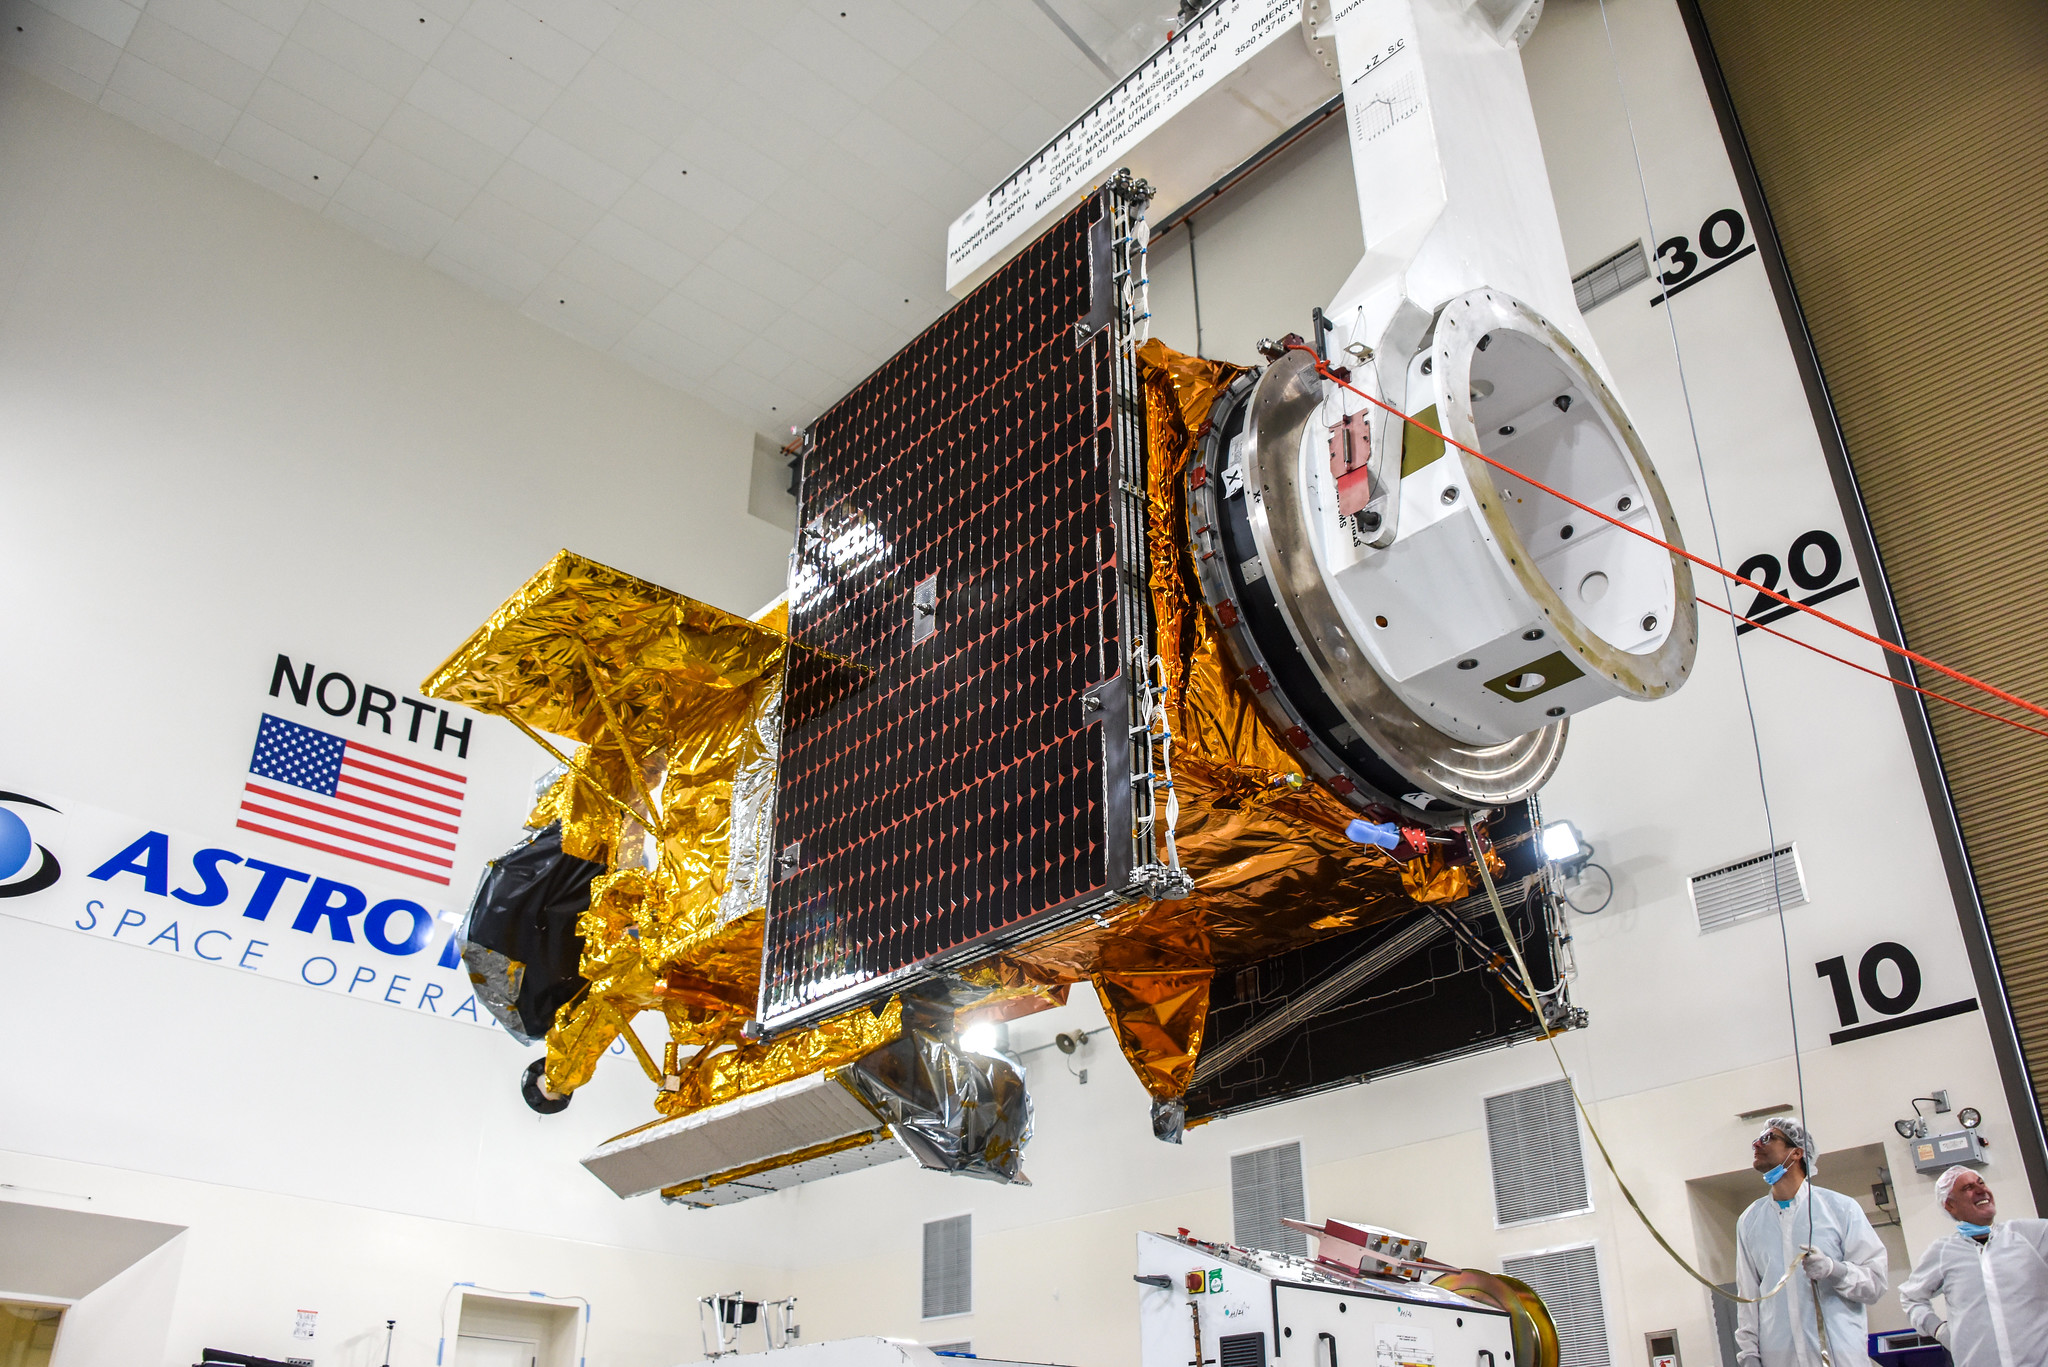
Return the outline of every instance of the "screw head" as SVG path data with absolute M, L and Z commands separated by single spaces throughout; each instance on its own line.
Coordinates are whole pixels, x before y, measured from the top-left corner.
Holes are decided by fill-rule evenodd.
M 1470 670 L 1477 667 L 1478 661 L 1473 658 L 1466 658 L 1458 662 L 1457 667 L 1460 670 Z
M 1546 710 L 1546 715 L 1552 717 L 1560 717 L 1564 715 L 1567 710 L 1561 706 L 1554 706 Z
M 1523 639 L 1529 641 L 1534 641 L 1542 639 L 1545 634 L 1544 629 L 1536 628 L 1523 633 Z
M 1556 397 L 1553 402 L 1560 411 L 1568 411 L 1572 404 L 1572 397 L 1568 394 L 1561 394 Z
M 1441 502 L 1447 506 L 1456 503 L 1460 495 L 1460 490 L 1455 486 L 1451 486 L 1444 489 L 1440 497 Z
M 1506 436 L 1510 436 L 1514 434 L 1517 429 L 1511 424 L 1501 426 L 1498 430 L 1499 435 Z
M 1652 631 L 1656 629 L 1659 619 L 1655 613 L 1644 615 L 1641 625 L 1643 630 L 1648 631 Z
M 1617 510 L 1623 512 L 1627 512 L 1633 507 L 1634 501 L 1632 497 L 1624 495 L 1617 502 Z
M 1368 532 L 1375 532 L 1379 530 L 1383 523 L 1382 514 L 1370 510 L 1359 513 L 1360 523 L 1364 530 Z

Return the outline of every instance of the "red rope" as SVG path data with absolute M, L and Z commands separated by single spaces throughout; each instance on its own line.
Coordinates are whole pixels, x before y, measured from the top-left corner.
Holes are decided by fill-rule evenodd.
M 1817 618 L 1884 649 L 2044 718 L 2048 718 L 2048 708 L 2028 701 L 1897 644 L 1893 644 L 1808 605 L 1799 602 L 1577 500 L 1450 437 L 1341 379 L 1307 345 L 1291 344 L 1286 349 L 1307 353 L 1314 361 L 1318 374 L 1430 435 L 1527 484 L 1608 523 L 1788 607 Z
M 1711 601 L 1700 600 L 1708 607 L 1834 661 L 1894 685 L 2003 724 L 2047 738 L 2048 731 L 1986 711 L 1945 695 L 1897 679 L 1892 676 L 1853 662 L 1797 638 L 1786 635 L 1756 620 L 1741 616 Z

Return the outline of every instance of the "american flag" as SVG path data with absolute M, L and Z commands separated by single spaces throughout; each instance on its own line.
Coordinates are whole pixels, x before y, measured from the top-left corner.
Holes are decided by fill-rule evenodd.
M 463 775 L 265 713 L 261 721 L 237 823 L 240 828 L 442 885 L 449 885 L 466 781 Z

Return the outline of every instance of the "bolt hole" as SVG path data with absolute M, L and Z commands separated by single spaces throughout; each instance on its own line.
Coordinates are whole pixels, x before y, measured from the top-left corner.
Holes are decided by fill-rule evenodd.
M 1559 533 L 1560 539 L 1568 540 L 1573 536 L 1575 530 L 1572 524 L 1567 523 L 1561 527 Z
M 1426 357 L 1423 362 L 1420 369 L 1420 373 L 1427 375 L 1432 373 L 1433 365 L 1433 358 Z
M 1455 485 L 1445 488 L 1440 497 L 1441 502 L 1447 506 L 1455 503 L 1459 499 L 1460 491 Z
M 1623 496 L 1618 501 L 1617 506 L 1617 510 L 1623 512 L 1627 512 L 1633 507 L 1634 501 L 1631 496 Z
M 1375 625 L 1381 628 L 1386 628 L 1389 624 L 1387 617 L 1382 615 L 1374 617 Z
M 1572 397 L 1568 394 L 1564 394 L 1557 396 L 1554 400 L 1554 404 L 1561 412 L 1569 410 L 1572 404 Z
M 1541 639 L 1545 634 L 1544 630 L 1540 628 L 1536 628 L 1523 632 L 1523 639 L 1529 641 L 1535 641 Z
M 1473 658 L 1467 658 L 1458 662 L 1457 667 L 1460 670 L 1470 670 L 1477 667 L 1478 661 Z
M 1499 435 L 1506 436 L 1510 436 L 1514 434 L 1516 430 L 1513 425 L 1503 425 L 1499 430 Z
M 1564 715 L 1567 710 L 1561 706 L 1555 706 L 1546 710 L 1546 715 L 1552 717 L 1560 717 Z
M 1658 624 L 1658 616 L 1654 614 L 1646 614 L 1642 620 L 1642 629 L 1645 631 L 1654 631 Z

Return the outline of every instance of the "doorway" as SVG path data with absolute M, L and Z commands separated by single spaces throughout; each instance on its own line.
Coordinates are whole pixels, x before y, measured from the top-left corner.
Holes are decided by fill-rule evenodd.
M 533 1339 L 519 1339 L 476 1334 L 458 1335 L 454 1367 L 539 1367 L 540 1341 Z
M 58 1306 L 16 1301 L 0 1300 L 0 1367 L 48 1367 L 64 1310 Z
M 1888 1290 L 1866 1310 L 1870 1332 L 1909 1328 L 1895 1287 L 1904 1280 L 1912 1265 L 1903 1239 L 1883 1145 L 1876 1143 L 1820 1154 L 1815 1185 L 1855 1197 L 1887 1252 L 1890 1272 Z M 1747 1168 L 1692 1180 L 1687 1183 L 1701 1272 L 1731 1292 L 1736 1278 L 1735 1230 L 1738 1218 L 1764 1191 L 1756 1172 Z M 1714 1311 L 1726 1365 L 1733 1367 L 1733 1304 L 1714 1296 Z M 1884 1186 L 1887 1205 L 1880 1208 L 1875 1199 L 1877 1186 Z

